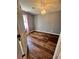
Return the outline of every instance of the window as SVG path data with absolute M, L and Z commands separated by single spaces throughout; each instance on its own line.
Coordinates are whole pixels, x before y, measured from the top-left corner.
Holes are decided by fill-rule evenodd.
M 24 23 L 25 31 L 29 32 L 28 22 L 28 18 L 27 15 L 23 15 L 23 19 Z

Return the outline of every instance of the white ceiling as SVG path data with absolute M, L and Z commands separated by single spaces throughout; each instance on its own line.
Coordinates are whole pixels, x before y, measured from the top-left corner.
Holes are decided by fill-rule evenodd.
M 23 10 L 27 12 L 29 12 L 35 14 L 40 14 L 40 10 L 41 6 L 40 7 L 41 3 L 40 4 L 41 0 L 20 0 L 20 2 L 22 10 Z M 61 1 L 59 0 L 44 0 L 42 1 L 46 1 L 46 5 L 48 5 L 46 7 L 47 13 L 56 12 L 56 11 L 60 11 L 61 7 L 60 9 L 61 5 Z

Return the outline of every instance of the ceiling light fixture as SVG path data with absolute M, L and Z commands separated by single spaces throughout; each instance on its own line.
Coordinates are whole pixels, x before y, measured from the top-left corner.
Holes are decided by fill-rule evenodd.
M 41 9 L 41 14 L 44 15 L 46 14 L 46 10 L 44 8 L 42 11 Z
M 45 4 L 45 0 L 41 0 L 41 14 L 44 15 L 46 14 Z

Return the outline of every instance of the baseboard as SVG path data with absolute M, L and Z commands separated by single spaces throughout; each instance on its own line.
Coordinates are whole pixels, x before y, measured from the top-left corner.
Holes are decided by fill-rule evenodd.
M 57 35 L 61 35 L 60 34 L 54 33 L 47 32 L 35 30 L 35 31 L 40 32 L 51 34 Z
M 51 34 L 57 35 L 61 35 L 60 34 L 54 33 L 47 32 L 35 30 L 29 32 L 27 33 L 26 31 L 27 35 L 28 35 L 33 32 L 35 31 L 40 32 Z

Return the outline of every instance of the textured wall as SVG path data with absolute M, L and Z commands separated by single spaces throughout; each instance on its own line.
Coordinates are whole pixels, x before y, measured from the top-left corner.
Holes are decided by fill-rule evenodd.
M 60 12 L 55 12 L 44 15 L 36 15 L 35 18 L 35 30 L 43 32 L 54 33 L 59 34 L 61 30 L 61 12 L 59 11 Z

